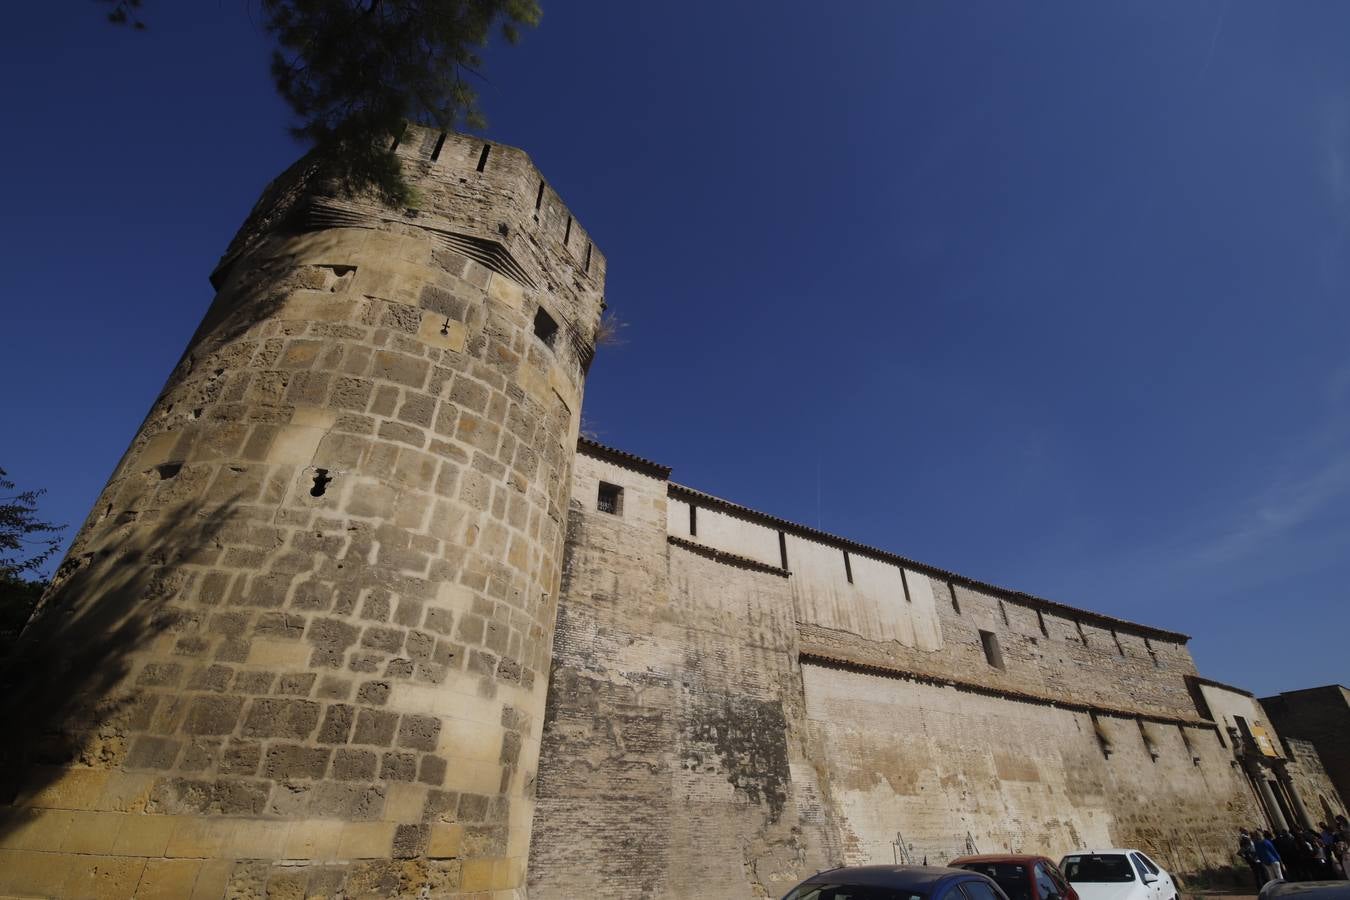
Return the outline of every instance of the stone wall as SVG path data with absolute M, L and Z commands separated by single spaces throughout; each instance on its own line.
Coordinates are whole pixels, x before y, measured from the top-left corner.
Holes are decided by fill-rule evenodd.
M 1283 744 L 1289 761 L 1288 772 L 1295 788 L 1305 804 L 1314 825 L 1319 822 L 1333 823 L 1336 816 L 1347 815 L 1348 806 L 1332 782 L 1314 745 L 1309 741 L 1296 738 L 1283 738 Z
M 216 271 L 217 298 L 77 537 L 9 675 L 0 833 L 0 894 L 55 896 L 413 896 L 423 892 L 509 898 L 522 886 L 582 388 L 602 304 L 604 261 L 520 150 L 412 128 L 399 147 L 422 207 L 404 212 L 326 193 L 303 162 L 269 189 Z
M 1234 830 L 1258 816 L 1252 793 L 1213 723 L 1198 712 L 1187 683 L 1196 671 L 1182 635 L 1010 591 L 777 519 L 671 483 L 665 467 L 585 442 L 574 473 L 565 576 L 542 749 L 530 890 L 534 897 L 773 897 L 796 880 L 830 864 L 909 861 L 938 863 L 970 850 L 1022 850 L 1056 856 L 1084 843 L 1138 844 L 1182 875 L 1226 875 Z M 602 483 L 623 489 L 617 513 L 598 510 Z
M 792 608 L 782 603 L 785 575 L 766 566 L 724 563 L 668 542 L 666 483 L 658 471 L 627 460 L 586 456 L 575 471 L 564 588 L 542 752 L 530 885 L 531 897 L 778 896 L 804 871 L 826 866 L 826 836 L 813 786 L 816 777 L 786 722 L 801 720 L 801 693 L 795 689 Z M 596 510 L 600 481 L 623 488 L 621 514 Z
M 1288 692 L 1261 699 L 1261 704 L 1282 736 L 1307 741 L 1315 748 L 1331 781 L 1341 798 L 1350 799 L 1350 723 L 1350 690 L 1340 685 Z
M 1177 873 L 1197 873 L 1228 865 L 1235 823 L 1247 821 L 1249 792 L 1212 730 L 1104 716 L 1014 700 L 897 677 L 807 663 L 803 668 L 809 724 L 816 755 L 824 760 L 848 863 L 887 862 L 899 856 L 893 845 L 899 834 L 912 861 L 939 864 L 969 851 L 1040 853 L 1054 857 L 1083 846 L 1139 846 Z M 1104 749 L 1097 730 L 1104 732 L 1110 747 Z

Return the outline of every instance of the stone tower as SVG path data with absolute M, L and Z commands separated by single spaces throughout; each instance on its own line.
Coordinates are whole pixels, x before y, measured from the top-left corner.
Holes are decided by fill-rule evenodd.
M 270 186 L 212 275 L 216 299 L 81 530 L 7 677 L 4 785 L 0 809 L 0 894 L 51 896 L 521 896 L 529 845 L 536 769 L 583 385 L 603 305 L 604 259 L 521 150 L 411 127 L 397 146 L 420 207 L 398 212 L 317 187 L 303 160 Z

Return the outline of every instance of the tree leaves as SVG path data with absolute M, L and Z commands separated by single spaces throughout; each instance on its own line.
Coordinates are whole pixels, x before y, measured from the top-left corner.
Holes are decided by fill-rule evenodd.
M 32 572 L 44 565 L 60 548 L 61 539 L 54 536 L 66 527 L 43 521 L 37 517 L 37 501 L 45 490 L 34 490 L 8 494 L 16 488 L 15 483 L 8 479 L 4 470 L 0 468 L 0 490 L 7 495 L 0 495 L 0 579 L 17 579 L 25 573 Z
M 479 77 L 479 52 L 497 28 L 510 43 L 518 39 L 520 26 L 535 26 L 542 15 L 536 0 L 260 0 L 265 27 L 278 44 L 270 63 L 274 84 L 298 120 L 291 130 L 300 139 L 314 142 L 314 157 L 322 172 L 350 191 L 370 190 L 390 206 L 410 206 L 414 201 L 393 146 L 408 120 L 443 130 L 484 125 L 470 77 Z
M 145 30 L 147 26 L 138 14 L 142 4 L 142 0 L 99 0 L 102 2 L 111 5 L 112 9 L 107 14 L 107 18 L 110 23 L 117 25 L 128 25 L 136 30 Z

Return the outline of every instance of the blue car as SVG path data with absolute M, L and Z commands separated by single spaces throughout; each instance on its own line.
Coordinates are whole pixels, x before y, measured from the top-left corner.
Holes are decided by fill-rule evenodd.
M 815 874 L 788 892 L 782 900 L 1009 900 L 1001 888 L 990 878 L 968 870 L 940 867 L 873 865 L 835 868 Z

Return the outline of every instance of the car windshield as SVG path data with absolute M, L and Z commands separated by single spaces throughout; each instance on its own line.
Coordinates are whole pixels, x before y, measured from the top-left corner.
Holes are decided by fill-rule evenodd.
M 1031 896 L 1026 866 L 1021 864 L 989 862 L 972 862 L 968 863 L 960 863 L 957 867 L 985 875 L 994 880 L 1003 890 L 1010 900 L 1031 900 Z
M 832 883 L 810 883 L 801 885 L 787 895 L 783 900 L 926 900 L 926 895 L 907 890 L 869 885 L 858 886 Z
M 1070 855 L 1063 859 L 1061 867 L 1067 879 L 1072 883 L 1114 883 L 1135 881 L 1135 877 L 1125 856 L 1121 854 Z

